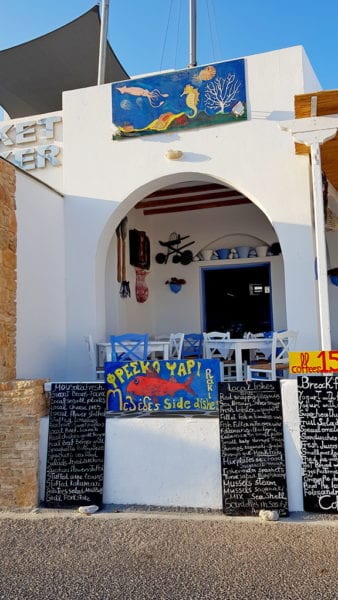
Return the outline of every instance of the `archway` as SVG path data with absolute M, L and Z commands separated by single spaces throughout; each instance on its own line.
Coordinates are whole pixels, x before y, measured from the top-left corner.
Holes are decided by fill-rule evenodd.
M 101 293 L 97 307 L 100 339 L 106 338 L 113 332 L 120 333 L 124 331 L 146 331 L 153 335 L 160 335 L 174 330 L 199 331 L 203 328 L 203 292 L 201 276 L 202 261 L 197 260 L 200 250 L 207 247 L 215 249 L 224 246 L 225 240 L 238 246 L 250 243 L 250 247 L 277 244 L 278 240 L 276 233 L 266 215 L 248 196 L 226 183 L 202 174 L 181 174 L 157 181 L 150 182 L 146 189 L 136 191 L 117 207 L 105 229 L 98 257 L 103 255 L 103 239 L 105 243 L 106 258 L 103 269 L 101 263 Z M 148 293 L 145 301 L 137 301 L 136 268 L 130 264 L 129 245 L 129 234 L 125 241 L 127 278 L 131 295 L 124 298 L 120 296 L 121 282 L 117 282 L 117 259 L 116 254 L 118 243 L 116 228 L 121 219 L 128 218 L 128 230 L 144 231 L 150 240 L 150 268 L 145 277 Z M 195 259 L 190 264 L 183 264 L 169 256 L 164 264 L 156 262 L 156 255 L 164 249 L 159 242 L 165 242 L 173 232 L 186 239 Z M 283 259 L 268 257 L 267 262 L 276 264 L 273 270 L 273 284 L 276 288 L 276 301 L 274 307 L 274 325 L 280 327 L 286 325 Z M 166 282 L 173 277 L 185 280 L 185 284 L 177 295 L 172 294 Z M 252 256 L 246 260 L 253 263 L 256 258 Z M 218 260 L 217 265 L 229 264 Z

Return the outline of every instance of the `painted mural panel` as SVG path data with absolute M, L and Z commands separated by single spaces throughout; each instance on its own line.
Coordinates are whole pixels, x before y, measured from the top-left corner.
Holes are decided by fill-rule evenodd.
M 105 379 L 107 387 L 107 410 L 113 414 L 128 415 L 144 415 L 169 413 L 204 412 L 214 412 L 218 410 L 218 383 L 220 379 L 220 365 L 218 360 L 202 359 L 190 359 L 186 360 L 160 360 L 146 361 L 112 362 L 105 363 Z
M 159 74 L 112 84 L 112 100 L 113 122 L 117 128 L 117 133 L 112 137 L 116 139 L 158 133 L 187 128 L 227 123 L 247 119 L 244 59 L 239 59 L 167 73 Z

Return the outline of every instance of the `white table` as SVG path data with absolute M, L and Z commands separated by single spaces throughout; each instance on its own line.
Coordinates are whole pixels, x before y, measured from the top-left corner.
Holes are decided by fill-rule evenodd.
M 164 360 L 168 360 L 169 356 L 169 339 L 164 339 L 162 340 L 148 340 L 148 354 L 157 353 L 162 353 Z M 112 362 L 112 347 L 110 342 L 100 342 L 96 344 L 97 348 L 97 360 L 99 366 L 103 366 L 104 362 Z
M 204 356 L 208 356 L 207 348 L 209 344 L 213 349 L 217 346 L 221 355 L 223 353 L 225 357 L 229 350 L 235 350 L 236 376 L 237 381 L 243 381 L 244 378 L 243 373 L 243 361 L 242 354 L 243 350 L 267 349 L 271 347 L 272 342 L 272 338 L 232 338 L 222 341 L 204 341 Z

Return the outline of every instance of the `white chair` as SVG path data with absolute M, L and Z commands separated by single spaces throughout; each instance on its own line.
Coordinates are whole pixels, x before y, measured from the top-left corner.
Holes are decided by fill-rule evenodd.
M 97 361 L 97 354 L 95 346 L 92 335 L 88 333 L 88 335 L 83 337 L 86 344 L 91 368 L 92 375 L 93 379 L 97 380 L 104 379 L 104 370 L 103 366 L 98 366 Z
M 289 364 L 288 353 L 294 350 L 297 337 L 297 332 L 289 330 L 282 332 L 274 332 L 272 336 L 271 351 L 271 355 L 268 360 L 265 359 L 254 362 L 247 366 L 247 380 L 275 380 L 282 377 L 288 377 Z
M 226 341 L 230 339 L 230 332 L 221 332 L 213 331 L 215 332 L 203 333 L 204 342 L 204 358 L 215 358 L 220 360 L 221 368 L 221 381 L 227 381 L 236 380 L 236 363 L 233 357 L 234 351 L 227 348 Z
M 181 359 L 184 339 L 184 333 L 172 333 L 169 337 L 169 359 Z
M 271 346 L 267 349 L 253 349 L 249 350 L 249 359 L 250 363 L 254 361 L 261 360 L 267 360 L 271 354 Z M 248 332 L 243 335 L 243 338 L 250 339 L 261 339 L 265 337 L 264 332 L 254 333 Z M 245 379 L 247 379 L 246 370 L 245 371 Z M 271 337 L 272 339 L 272 334 Z

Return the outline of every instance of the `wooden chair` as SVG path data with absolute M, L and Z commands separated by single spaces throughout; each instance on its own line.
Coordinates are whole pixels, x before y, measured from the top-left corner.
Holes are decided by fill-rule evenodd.
M 112 361 L 147 360 L 148 352 L 148 344 L 149 334 L 128 333 L 126 334 L 109 336 L 112 348 Z
M 172 333 L 169 337 L 169 359 L 181 359 L 182 355 L 182 351 L 184 339 L 184 333 Z
M 236 380 L 236 363 L 233 357 L 234 351 L 227 348 L 227 345 L 223 343 L 230 339 L 230 332 L 215 332 L 203 333 L 205 351 L 204 354 L 205 358 L 216 358 L 220 360 L 221 364 L 221 381 L 227 381 Z
M 283 332 L 275 332 L 272 334 L 271 355 L 267 361 L 266 359 L 255 361 L 247 366 L 247 380 L 275 380 L 284 376 L 288 377 L 289 364 L 288 353 L 294 349 L 298 332 L 287 330 Z
M 189 333 L 184 335 L 183 345 L 182 352 L 182 359 L 191 358 L 202 358 L 203 354 L 203 333 Z

